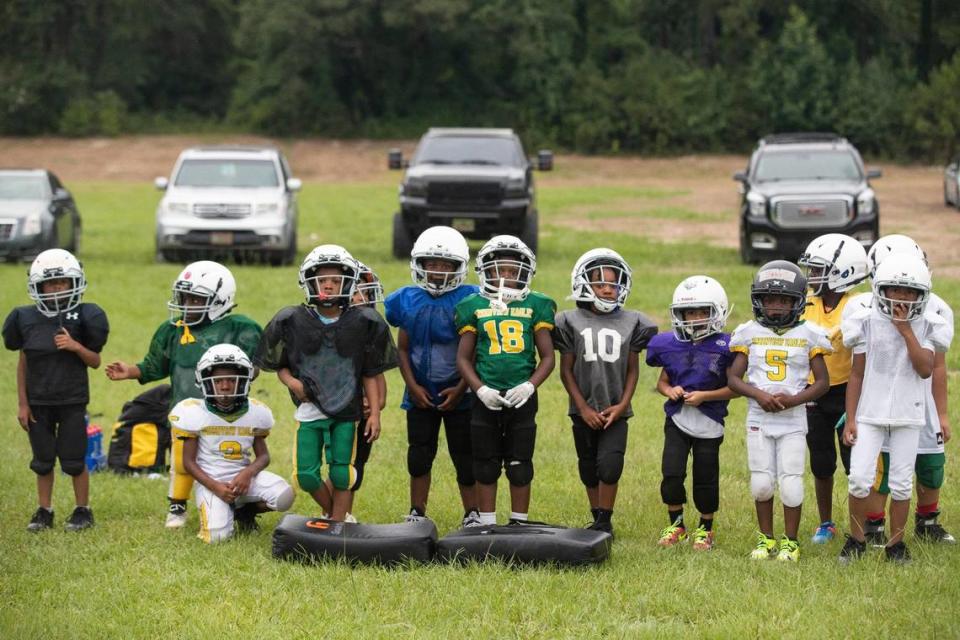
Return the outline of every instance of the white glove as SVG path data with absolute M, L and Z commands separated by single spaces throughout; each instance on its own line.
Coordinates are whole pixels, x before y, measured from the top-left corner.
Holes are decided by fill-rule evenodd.
M 497 390 L 496 390 L 484 385 L 479 388 L 475 393 L 480 400 L 489 410 L 498 411 L 504 406 L 510 406 L 504 399 Z
M 520 408 L 528 401 L 535 391 L 535 387 L 531 382 L 527 381 L 508 390 L 505 394 L 503 398 L 508 405 L 514 408 Z

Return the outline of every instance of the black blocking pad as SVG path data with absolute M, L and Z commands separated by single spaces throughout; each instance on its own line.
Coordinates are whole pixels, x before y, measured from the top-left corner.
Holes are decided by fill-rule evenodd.
M 400 564 L 413 560 L 426 563 L 432 559 L 437 541 L 436 525 L 431 520 L 409 523 L 383 524 L 363 524 L 343 523 L 291 514 L 286 514 L 273 532 L 273 557 L 291 560 L 343 560 L 357 563 Z
M 609 533 L 585 529 L 567 528 L 538 523 L 520 525 L 516 524 L 503 526 L 491 525 L 463 528 L 440 539 L 437 545 L 437 559 L 447 561 L 482 561 L 490 559 L 526 564 L 550 563 L 560 565 L 585 565 L 601 563 L 609 556 L 612 541 L 612 537 Z

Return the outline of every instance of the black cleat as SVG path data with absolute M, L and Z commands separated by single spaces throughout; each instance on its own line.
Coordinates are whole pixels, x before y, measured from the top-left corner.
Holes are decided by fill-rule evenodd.
M 844 546 L 841 551 L 838 559 L 841 565 L 845 565 L 861 558 L 866 551 L 867 544 L 857 540 L 848 534 Z
M 927 517 L 916 514 L 915 536 L 919 540 L 928 542 L 952 544 L 956 544 L 956 539 L 940 525 L 937 521 L 940 511 L 930 513 Z
M 899 564 L 905 564 L 909 563 L 911 559 L 909 551 L 904 542 L 901 541 L 893 545 L 885 547 L 885 552 L 887 561 Z
M 52 528 L 54 521 L 54 512 L 40 507 L 33 515 L 27 527 L 28 532 L 37 533 L 46 529 Z
M 587 529 L 609 533 L 613 538 L 614 534 L 614 530 L 611 522 L 608 521 L 604 522 L 597 521 L 588 526 Z
M 80 507 L 76 507 L 71 515 L 65 523 L 64 527 L 66 531 L 71 531 L 78 532 L 90 528 L 94 526 L 94 520 L 92 510 L 88 507 Z
M 255 503 L 248 503 L 240 507 L 234 508 L 234 516 L 236 531 L 241 534 L 246 534 L 255 532 L 259 530 L 257 519 L 258 512 Z
M 885 547 L 887 542 L 887 538 L 885 534 L 885 520 L 870 520 L 868 519 L 864 528 L 864 535 L 866 543 L 871 546 L 877 548 Z

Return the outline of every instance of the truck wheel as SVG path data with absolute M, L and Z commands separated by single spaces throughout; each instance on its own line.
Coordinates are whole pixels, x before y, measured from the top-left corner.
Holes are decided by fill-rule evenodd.
M 747 236 L 745 231 L 741 229 L 740 238 L 740 253 L 741 261 L 745 264 L 755 264 L 757 261 L 755 256 L 748 242 Z
M 413 244 L 410 233 L 403 221 L 402 215 L 398 212 L 394 214 L 393 221 L 392 251 L 394 256 L 399 259 L 409 259 Z
M 538 250 L 538 212 L 534 211 L 527 214 L 524 224 L 524 228 L 520 238 L 531 250 L 535 255 Z

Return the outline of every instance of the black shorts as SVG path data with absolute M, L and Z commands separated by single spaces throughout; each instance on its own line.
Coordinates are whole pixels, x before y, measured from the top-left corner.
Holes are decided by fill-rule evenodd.
M 579 415 L 571 415 L 573 437 L 578 460 L 578 465 L 582 483 L 588 487 L 596 487 L 601 479 L 598 469 L 611 461 L 619 467 L 614 474 L 619 479 L 627 444 L 628 431 L 626 418 L 620 418 L 605 429 L 591 429 Z
M 476 402 L 472 410 L 470 427 L 473 458 L 476 462 L 494 460 L 500 463 L 517 460 L 524 461 L 532 461 L 536 436 L 536 416 L 538 409 L 538 394 L 534 393 L 521 408 L 504 408 L 498 411 L 491 411 L 481 402 Z
M 353 467 L 354 466 L 356 473 L 356 480 L 351 490 L 355 491 L 359 490 L 363 480 L 365 465 L 369 459 L 373 443 L 368 441 L 364 433 L 366 426 L 366 419 L 364 418 L 357 423 L 357 438 L 356 453 Z
M 806 438 L 810 455 L 810 465 L 813 475 L 817 478 L 828 478 L 834 475 L 837 465 L 837 448 L 839 448 L 840 457 L 845 473 L 849 476 L 850 462 L 850 447 L 842 442 L 842 432 L 836 430 L 836 425 L 845 411 L 846 383 L 831 386 L 821 398 L 807 405 L 808 432 Z
M 407 410 L 408 470 L 411 476 L 416 477 L 430 472 L 438 449 L 440 427 L 443 422 L 448 451 L 456 470 L 458 484 L 470 485 L 474 483 L 472 470 L 471 437 L 471 409 L 466 409 L 442 412 L 432 408 L 428 409 L 412 407 Z
M 39 475 L 45 475 L 52 472 L 56 458 L 60 458 L 61 468 L 72 475 L 80 474 L 84 465 L 87 447 L 86 420 L 86 404 L 71 404 L 69 405 L 35 405 L 30 408 L 35 420 L 30 426 L 28 433 L 33 456 L 30 466 L 33 471 Z

